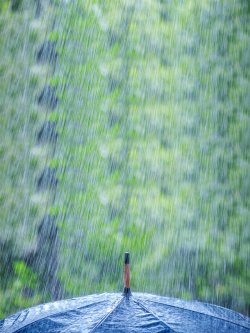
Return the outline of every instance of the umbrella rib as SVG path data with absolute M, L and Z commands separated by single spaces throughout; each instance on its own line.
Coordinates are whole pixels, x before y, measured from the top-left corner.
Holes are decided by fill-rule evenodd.
M 23 329 L 23 328 L 33 324 L 33 323 L 38 322 L 46 318 L 55 316 L 56 315 L 65 313 L 75 310 L 90 306 L 96 304 L 104 302 L 105 301 L 98 301 L 100 302 L 91 303 L 84 306 L 76 307 L 77 308 L 68 309 L 64 311 L 58 312 L 51 315 L 47 315 L 39 319 L 35 320 L 30 323 L 27 324 L 15 331 L 12 332 L 17 332 Z
M 123 298 L 122 296 L 121 300 L 116 303 L 113 309 L 101 318 L 95 326 L 94 328 L 89 331 L 89 333 L 92 333 L 105 321 L 115 309 L 119 306 L 123 299 Z
M 171 307 L 183 310 L 200 314 L 206 316 L 214 318 L 220 320 L 225 321 L 232 324 L 249 329 L 248 324 L 244 325 L 237 323 L 234 322 L 227 319 L 224 319 L 211 314 L 202 313 L 202 312 L 189 309 L 172 305 L 166 304 L 159 302 L 148 300 L 150 302 L 160 304 Z
M 173 332 L 177 333 L 178 332 L 173 329 L 168 325 L 161 319 L 149 309 L 141 303 L 138 300 L 137 302 L 134 298 L 134 302 L 136 303 L 142 308 L 151 314 L 165 326 Z

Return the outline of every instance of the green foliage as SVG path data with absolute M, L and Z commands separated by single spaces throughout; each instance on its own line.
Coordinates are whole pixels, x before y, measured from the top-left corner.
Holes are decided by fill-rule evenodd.
M 133 290 L 211 302 L 249 314 L 250 287 L 248 282 L 249 268 L 249 136 L 249 33 L 247 4 L 242 0 L 233 1 L 207 0 L 198 3 L 190 0 L 180 1 L 80 1 L 72 2 L 53 1 L 47 6 L 45 16 L 48 22 L 56 22 L 48 33 L 48 39 L 57 43 L 59 58 L 55 71 L 53 66 L 33 68 L 27 96 L 35 97 L 46 83 L 56 86 L 60 106 L 53 112 L 40 108 L 28 97 L 23 106 L 21 95 L 25 90 L 27 68 L 32 65 L 42 31 L 26 36 L 22 32 L 18 43 L 14 40 L 24 23 L 24 17 L 17 13 L 17 26 L 9 16 L 5 36 L 0 37 L 8 47 L 1 53 L 0 72 L 5 74 L 0 101 L 3 112 L 0 155 L 3 161 L 1 184 L 4 191 L 0 197 L 1 212 L 4 223 L 0 230 L 23 230 L 25 225 L 27 236 L 22 232 L 17 248 L 22 249 L 31 244 L 39 219 L 46 212 L 57 215 L 57 224 L 60 229 L 59 277 L 67 297 L 105 291 L 121 291 L 123 280 L 123 252 L 131 251 L 131 285 Z M 57 122 L 56 128 L 60 136 L 56 148 L 52 145 L 38 146 L 34 139 L 34 134 L 45 119 Z M 44 165 L 56 168 L 59 185 L 55 195 L 51 191 L 37 192 L 33 184 Z M 29 288 L 38 290 L 35 273 L 19 262 L 14 264 L 14 277 L 9 288 L 15 296 L 27 282 L 28 276 L 32 282 Z M 10 302 L 21 307 L 29 306 L 16 296 Z M 19 44 L 27 45 L 26 58 L 22 56 Z M 33 152 L 27 165 L 27 151 Z M 1 316 L 11 312 L 5 306 Z M 27 214 L 27 201 L 32 206 Z M 5 82 L 13 82 L 8 90 Z M 30 301 L 40 300 L 31 296 Z
M 1 11 L 6 10 L 7 10 L 9 5 L 9 1 L 7 0 L 0 0 L 0 14 L 1 12 Z
M 6 316 L 6 313 L 10 314 L 18 311 L 24 308 L 30 307 L 43 301 L 42 300 L 41 293 L 39 293 L 39 284 L 37 274 L 27 267 L 25 263 L 21 261 L 16 261 L 13 265 L 13 271 L 14 273 L 12 277 L 8 277 L 9 279 L 7 287 L 4 291 L 0 289 L 0 316 L 2 317 Z
M 48 198 L 42 200 L 36 197 L 35 185 L 39 170 L 44 164 L 44 151 L 39 151 L 39 147 L 35 147 L 36 141 L 36 134 L 46 116 L 40 112 L 35 102 L 36 96 L 44 81 L 43 75 L 34 68 L 34 55 L 41 42 L 38 38 L 38 31 L 34 27 L 30 28 L 33 10 L 33 6 L 24 1 L 21 6 L 23 10 L 12 12 L 9 7 L 9 1 L 0 1 L 0 9 L 0 42 L 1 46 L 0 51 L 0 118 L 0 165 L 0 245 L 5 244 L 1 249 L 0 258 L 0 317 L 3 318 L 9 314 L 46 300 L 45 292 L 40 289 L 39 277 L 21 261 L 25 250 L 35 248 L 35 234 L 37 226 L 48 204 Z

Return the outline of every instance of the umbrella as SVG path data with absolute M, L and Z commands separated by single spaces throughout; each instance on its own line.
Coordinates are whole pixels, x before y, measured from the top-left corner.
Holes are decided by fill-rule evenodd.
M 193 301 L 189 301 L 141 293 L 131 293 L 130 286 L 130 272 L 129 253 L 125 253 L 124 288 L 123 294 L 115 293 L 109 293 L 97 294 L 39 305 L 25 310 L 10 316 L 0 322 L 0 331 L 5 333 L 16 332 L 22 333 L 27 332 L 54 332 L 143 332 L 170 332 L 186 333 L 195 332 L 209 332 L 213 333 L 217 332 L 224 333 L 250 332 L 250 318 L 249 318 L 231 310 L 209 304 Z

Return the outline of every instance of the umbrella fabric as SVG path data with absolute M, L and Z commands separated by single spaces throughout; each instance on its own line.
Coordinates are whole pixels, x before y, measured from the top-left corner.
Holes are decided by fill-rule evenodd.
M 197 332 L 202 333 L 209 332 L 213 333 L 217 332 L 224 333 L 250 333 L 250 319 L 236 312 L 220 307 L 209 304 L 193 301 L 188 301 L 171 298 L 139 293 L 135 293 L 131 296 L 127 297 L 117 293 L 104 293 L 39 305 L 25 310 L 10 316 L 0 322 L 0 332 L 3 333 L 20 332 L 18 333 L 30 332 L 34 333 L 39 332 L 53 333 L 58 332 L 140 332 L 153 332 L 157 333 L 164 332 L 173 332 L 184 333 Z

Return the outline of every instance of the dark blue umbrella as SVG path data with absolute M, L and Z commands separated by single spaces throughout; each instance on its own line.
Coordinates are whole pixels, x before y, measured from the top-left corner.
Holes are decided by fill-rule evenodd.
M 167 332 L 190 333 L 197 332 L 202 333 L 209 332 L 214 333 L 218 332 L 225 333 L 250 333 L 250 319 L 236 312 L 220 307 L 204 303 L 193 301 L 188 301 L 154 295 L 138 293 L 131 294 L 129 282 L 129 255 L 125 255 L 125 285 L 123 294 L 113 293 L 96 294 L 78 298 L 39 305 L 25 310 L 10 316 L 0 322 L 0 331 L 5 333 L 16 332 L 22 333 L 27 332 L 31 333 L 42 332 L 124 332 Z

